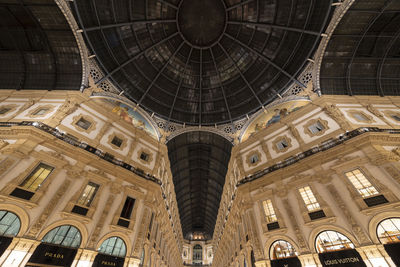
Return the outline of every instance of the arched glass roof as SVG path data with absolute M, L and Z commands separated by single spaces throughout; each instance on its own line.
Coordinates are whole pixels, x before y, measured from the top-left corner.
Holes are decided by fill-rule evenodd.
M 170 121 L 195 125 L 210 125 L 231 122 L 254 112 L 272 101 L 290 85 L 294 83 L 304 86 L 296 77 L 304 67 L 307 60 L 313 52 L 329 18 L 332 0 L 204 0 L 200 1 L 186 0 L 83 0 L 73 2 L 76 16 L 83 30 L 88 45 L 105 75 L 98 83 L 109 78 L 129 98 L 150 112 L 154 112 L 161 117 Z

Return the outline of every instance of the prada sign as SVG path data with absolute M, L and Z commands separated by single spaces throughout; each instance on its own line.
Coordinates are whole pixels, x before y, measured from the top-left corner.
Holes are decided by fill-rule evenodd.
M 0 236 L 0 256 L 2 255 L 11 243 L 13 238 L 10 237 Z
M 49 244 L 41 243 L 36 249 L 29 260 L 28 263 L 42 264 L 58 266 L 71 266 L 77 252 L 77 249 L 62 247 L 54 245 Z
M 300 260 L 296 257 L 292 257 L 290 258 L 281 259 L 275 260 L 271 260 L 271 267 L 300 267 L 302 266 Z
M 117 257 L 109 255 L 101 254 L 99 253 L 95 258 L 92 267 L 123 267 L 125 259 L 126 258 Z
M 358 252 L 354 249 L 348 249 L 346 250 L 337 251 L 331 252 L 321 253 L 319 254 L 319 258 L 323 266 L 332 267 L 336 267 L 340 266 L 347 267 L 366 267 L 366 265 Z
M 386 251 L 389 255 L 393 261 L 396 265 L 396 266 L 400 266 L 400 243 L 392 243 L 388 244 L 385 244 L 384 247 Z

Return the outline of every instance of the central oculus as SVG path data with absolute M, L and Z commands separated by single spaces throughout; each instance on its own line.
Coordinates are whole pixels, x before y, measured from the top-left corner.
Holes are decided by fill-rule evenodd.
M 221 0 L 182 0 L 182 1 L 179 7 L 178 16 L 178 26 L 182 35 L 186 40 L 188 42 L 194 46 L 201 47 L 209 47 L 215 44 L 219 40 L 225 29 L 226 17 L 225 7 Z

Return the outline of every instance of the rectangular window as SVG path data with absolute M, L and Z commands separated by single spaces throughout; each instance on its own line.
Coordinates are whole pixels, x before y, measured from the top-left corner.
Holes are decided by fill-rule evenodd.
M 353 115 L 357 120 L 362 121 L 368 121 L 368 118 L 362 113 L 353 113 Z
M 77 202 L 77 204 L 83 206 L 90 207 L 91 204 L 99 188 L 99 185 L 91 182 L 89 182 L 86 186 Z
M 279 150 L 283 150 L 288 147 L 288 144 L 286 140 L 284 139 L 280 140 L 280 141 L 276 143 L 276 145 Z
M 47 113 L 49 109 L 45 108 L 41 108 L 41 109 L 36 110 L 32 115 L 38 116 L 43 115 Z
M 321 209 L 319 204 L 316 199 L 310 187 L 308 186 L 305 187 L 301 188 L 300 187 L 299 191 L 302 198 L 309 212 L 312 212 Z
M 11 110 L 10 108 L 0 108 L 0 115 L 1 115 L 5 114 Z
M 131 216 L 133 209 L 135 201 L 135 199 L 128 197 L 127 197 L 122 210 L 121 213 L 120 217 L 130 220 Z
M 143 152 L 142 152 L 140 156 L 140 160 L 141 159 L 145 161 L 148 161 L 149 157 L 149 155 L 147 153 Z
M 400 115 L 391 115 L 392 118 L 397 121 L 400 121 Z M 0 114 L 2 114 L 1 112 Z
M 313 124 L 308 127 L 311 133 L 313 134 L 317 134 L 322 131 L 324 130 L 324 126 L 320 123 L 322 122 L 317 121 L 317 122 Z
M 118 147 L 121 147 L 123 140 L 119 138 L 116 136 L 114 136 L 111 142 L 112 144 Z
M 273 207 L 272 202 L 269 198 L 268 200 L 263 201 L 263 205 L 264 211 L 266 218 L 267 222 L 269 223 L 277 221 L 277 218 Z
M 378 190 L 370 183 L 360 169 L 355 169 L 355 170 L 348 172 L 344 173 L 350 181 L 357 190 L 362 197 L 364 198 L 372 196 L 379 194 Z
M 32 191 L 37 191 L 45 180 L 50 174 L 53 170 L 54 168 L 50 166 L 43 163 L 40 163 L 19 186 L 23 188 Z
M 90 125 L 91 127 L 91 122 L 83 118 L 80 118 L 76 124 L 76 125 L 85 130 L 89 129 Z

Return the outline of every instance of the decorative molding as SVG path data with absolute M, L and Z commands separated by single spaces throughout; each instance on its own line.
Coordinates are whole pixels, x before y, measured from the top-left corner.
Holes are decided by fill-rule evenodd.
M 97 121 L 93 118 L 87 115 L 83 114 L 80 114 L 73 117 L 73 119 L 72 126 L 79 132 L 84 132 L 87 134 L 91 134 L 89 133 L 96 129 L 96 127 Z M 81 128 L 81 127 L 77 125 L 77 123 L 80 119 L 84 119 L 90 122 L 91 123 L 88 129 Z
M 247 162 L 248 166 L 250 166 L 254 167 L 261 163 L 261 153 L 257 150 L 254 150 L 250 151 L 247 155 L 246 160 L 246 164 Z M 251 160 L 253 156 L 257 156 L 257 161 L 253 162 L 251 162 Z
M 376 122 L 371 115 L 367 114 L 364 112 L 360 110 L 347 110 L 346 113 L 359 123 L 368 124 Z M 358 114 L 365 117 L 367 119 L 365 120 L 361 120 L 357 118 L 356 114 Z
M 59 201 L 64 195 L 68 188 L 71 182 L 70 180 L 66 179 L 58 189 L 57 191 L 48 203 L 46 207 L 44 209 L 42 213 L 31 228 L 28 233 L 27 236 L 34 238 L 36 238 L 36 237 L 51 213 L 52 213 Z
M 32 118 L 37 118 L 44 117 L 48 114 L 52 112 L 55 108 L 56 107 L 55 105 L 47 104 L 45 105 L 40 105 L 37 107 L 31 110 L 27 115 L 27 117 Z M 35 115 L 35 113 L 43 109 L 47 109 L 45 113 L 43 114 L 41 114 Z
M 364 245 L 371 244 L 371 241 L 365 233 L 362 228 L 357 222 L 350 211 L 337 190 L 336 189 L 332 184 L 328 184 L 327 187 L 328 189 L 335 201 L 338 205 L 345 216 L 344 216 L 348 223 L 351 225 L 353 232 L 361 244 Z
M 292 146 L 292 142 L 291 137 L 290 139 L 287 135 L 283 135 L 275 138 L 272 142 L 272 148 L 275 152 L 279 154 L 280 153 L 284 153 L 288 151 Z M 282 149 L 278 149 L 277 144 L 282 141 L 285 141 L 287 145 L 288 146 Z

